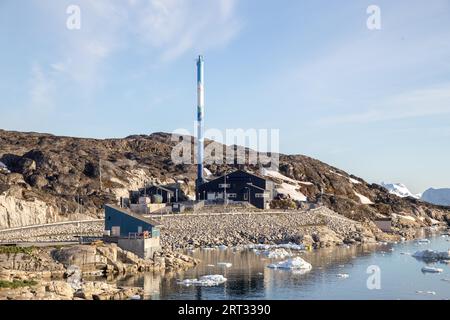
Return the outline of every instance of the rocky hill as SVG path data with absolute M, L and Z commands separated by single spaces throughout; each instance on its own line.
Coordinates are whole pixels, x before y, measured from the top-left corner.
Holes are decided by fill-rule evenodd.
M 193 193 L 196 173 L 196 165 L 176 165 L 171 160 L 171 152 L 176 142 L 171 141 L 171 134 L 157 133 L 147 136 L 141 135 L 118 139 L 107 139 L 103 140 L 53 136 L 49 134 L 13 132 L 0 130 L 0 161 L 6 165 L 11 173 L 0 172 L 0 228 L 4 228 L 84 217 L 99 217 L 103 214 L 101 208 L 104 203 L 117 201 L 119 197 L 128 195 L 128 190 L 140 187 L 147 181 L 169 183 L 182 180 L 186 194 Z M 362 179 L 319 161 L 303 155 L 280 155 L 280 176 L 273 175 L 269 177 L 281 186 L 289 187 L 313 202 L 318 201 L 337 212 L 349 218 L 361 221 L 396 214 L 416 217 L 417 223 L 428 224 L 435 220 L 443 221 L 450 218 L 450 209 L 429 204 L 410 198 L 401 198 L 391 194 L 384 188 L 375 184 L 368 184 Z M 211 165 L 206 167 L 216 176 L 231 166 L 219 165 Z M 247 165 L 247 169 L 256 172 L 260 168 Z

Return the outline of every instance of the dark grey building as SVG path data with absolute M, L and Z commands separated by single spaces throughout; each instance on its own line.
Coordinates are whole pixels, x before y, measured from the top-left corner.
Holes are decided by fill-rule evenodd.
M 215 179 L 208 182 L 204 183 L 197 187 L 197 199 L 202 200 L 212 200 L 223 201 L 226 193 L 227 200 L 231 201 L 248 202 L 254 206 L 261 209 L 265 209 L 269 208 L 270 201 L 273 199 L 273 183 L 261 177 L 243 170 L 238 170 L 223 176 Z
M 144 188 L 139 189 L 139 191 L 130 191 L 130 197 L 131 203 L 138 203 L 140 197 L 148 196 L 149 197 L 156 196 L 160 196 L 163 203 L 171 203 L 175 202 L 184 201 L 188 199 L 178 184 L 172 184 L 170 185 L 150 185 Z

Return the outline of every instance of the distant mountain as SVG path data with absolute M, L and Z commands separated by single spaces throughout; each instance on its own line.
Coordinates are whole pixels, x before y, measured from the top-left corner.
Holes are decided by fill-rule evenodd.
M 446 188 L 438 189 L 430 188 L 424 192 L 421 198 L 424 201 L 433 204 L 437 205 L 450 206 L 450 188 Z
M 420 195 L 416 195 L 411 192 L 410 191 L 404 184 L 400 183 L 386 183 L 382 182 L 381 185 L 389 191 L 389 193 L 396 195 L 402 198 L 411 197 L 416 199 L 420 199 Z

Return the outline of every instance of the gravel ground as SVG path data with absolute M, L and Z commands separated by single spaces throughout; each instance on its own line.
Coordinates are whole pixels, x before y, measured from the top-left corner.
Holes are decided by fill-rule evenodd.
M 195 247 L 219 245 L 235 246 L 253 243 L 263 243 L 272 244 L 292 242 L 297 243 L 302 243 L 319 247 L 340 244 L 344 242 L 369 241 L 374 236 L 370 234 L 358 223 L 345 218 L 326 208 L 313 209 L 315 210 L 288 212 L 273 214 L 245 214 L 202 216 L 172 216 L 163 219 L 162 223 L 161 238 L 163 246 L 168 246 L 173 248 L 182 247 Z

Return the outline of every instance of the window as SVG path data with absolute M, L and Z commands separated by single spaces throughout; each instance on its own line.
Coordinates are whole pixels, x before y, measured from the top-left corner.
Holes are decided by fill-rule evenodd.
M 255 196 L 257 198 L 266 198 L 270 195 L 267 193 L 256 193 Z
M 219 184 L 219 188 L 224 188 L 222 189 L 226 188 L 228 188 L 226 189 L 230 188 L 230 184 Z
M 227 194 L 227 197 L 230 198 L 236 198 L 237 196 L 237 194 L 235 193 L 231 193 Z

